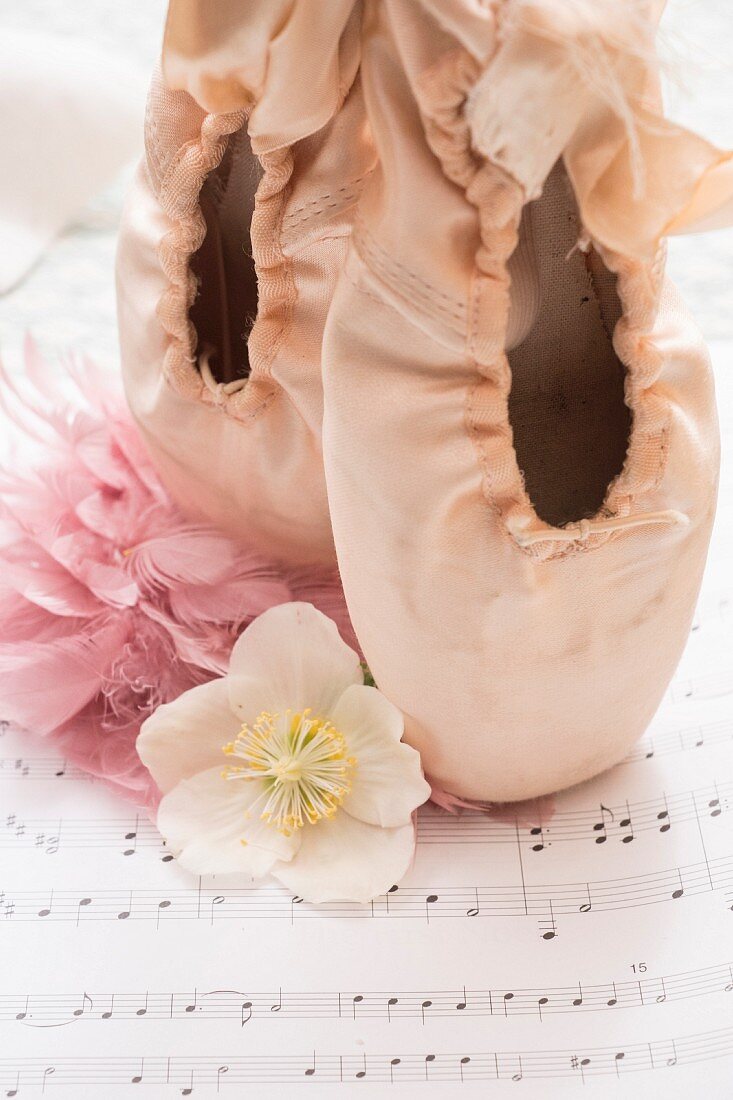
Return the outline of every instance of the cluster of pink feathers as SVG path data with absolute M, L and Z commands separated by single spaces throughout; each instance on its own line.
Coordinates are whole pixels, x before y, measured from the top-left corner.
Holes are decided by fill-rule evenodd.
M 0 718 L 52 739 L 66 758 L 151 810 L 159 794 L 136 753 L 135 742 L 142 721 L 159 705 L 226 670 L 233 641 L 253 618 L 272 605 L 295 599 L 309 600 L 336 621 L 348 643 L 356 646 L 337 574 L 283 569 L 212 529 L 188 522 L 168 498 L 153 469 L 122 398 L 107 376 L 88 362 L 69 362 L 52 370 L 31 343 L 27 343 L 25 377 L 17 382 L 0 366 L 0 396 L 13 446 L 0 474 Z

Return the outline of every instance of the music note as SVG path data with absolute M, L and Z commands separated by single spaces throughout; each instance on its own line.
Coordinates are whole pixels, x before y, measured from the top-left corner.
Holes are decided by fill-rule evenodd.
M 252 1001 L 243 1001 L 241 1007 L 241 1013 L 240 1026 L 243 1027 L 252 1019 Z
M 615 1054 L 614 1059 L 614 1064 L 617 1077 L 620 1077 L 620 1065 L 621 1061 L 625 1058 L 625 1052 L 620 1051 Z
M 45 1094 L 45 1091 L 47 1080 L 50 1076 L 54 1075 L 56 1071 L 54 1066 L 48 1066 L 43 1070 L 42 1087 L 41 1092 Z
M 92 904 L 92 899 L 89 897 L 84 897 L 79 900 L 77 904 L 76 919 L 77 928 L 81 918 L 82 909 Z M 45 913 L 38 915 L 46 915 Z M 50 905 L 49 907 L 49 913 L 50 911 Z
M 617 1006 L 618 1000 L 616 987 L 616 983 L 612 981 L 612 986 L 613 992 L 612 996 L 606 1002 L 609 1007 Z
M 467 1006 L 467 998 L 466 989 L 464 985 L 463 990 L 463 1000 L 456 1004 L 456 1010 L 461 1011 L 465 1010 Z
M 425 1080 L 429 1080 L 429 1071 L 430 1067 L 435 1060 L 436 1056 L 433 1054 L 426 1055 L 424 1060 Z
M 229 1065 L 220 1065 L 217 1070 L 217 1092 L 221 1091 L 220 1090 L 221 1079 L 225 1074 L 229 1072 Z
M 273 1013 L 281 1011 L 282 1007 L 282 989 L 280 986 L 279 991 L 279 1000 L 270 1006 L 270 1011 Z
M 21 1021 L 25 1019 L 28 1015 L 29 999 L 29 995 L 27 995 L 24 1010 L 16 1014 L 15 1019 Z
M 313 1057 L 312 1066 L 308 1067 L 304 1072 L 304 1076 L 314 1076 L 316 1072 L 316 1054 L 314 1050 Z
M 6 1097 L 12 1098 L 17 1096 L 19 1091 L 20 1081 L 20 1070 L 16 1074 L 16 1078 L 15 1087 L 6 1091 Z
M 139 1017 L 146 1015 L 148 1010 L 149 995 L 146 991 L 144 1005 L 137 1009 L 135 1014 Z
M 299 896 L 292 896 L 290 904 L 290 914 L 291 924 L 294 923 L 295 911 L 295 906 L 302 904 L 304 899 Z
M 164 899 L 158 902 L 156 916 L 156 929 L 159 928 L 161 916 L 165 910 L 171 906 L 171 903 L 169 899 Z
M 186 1005 L 184 1011 L 187 1013 L 192 1013 L 196 1010 L 197 1006 L 197 1001 L 198 997 L 196 988 L 194 989 L 194 998 L 193 1002 Z
M 367 1066 L 366 1055 L 364 1052 L 362 1055 L 362 1068 L 356 1072 L 355 1077 L 358 1079 L 362 1079 L 366 1078 L 367 1074 Z
M 77 1018 L 83 1016 L 88 1006 L 89 1010 L 93 1009 L 93 1002 L 89 995 L 85 992 L 83 993 L 81 1006 L 73 1011 L 72 1015 Z
M 549 919 L 544 919 L 539 922 L 540 929 L 545 928 L 546 930 L 541 933 L 543 940 L 551 940 L 557 937 L 557 928 L 554 914 L 553 903 L 550 898 L 549 903 Z
M 38 911 L 38 917 L 44 918 L 50 915 L 52 911 L 53 905 L 53 889 L 50 894 L 49 899 L 47 906 Z
M 124 839 L 127 841 L 133 841 L 133 844 L 123 850 L 123 856 L 131 856 L 135 854 L 137 847 L 137 842 L 139 822 L 139 818 L 136 814 L 134 829 L 131 831 L 126 833 Z
M 136 1084 L 142 1083 L 144 1075 L 144 1059 L 141 1059 L 140 1070 L 138 1074 L 134 1075 L 131 1079 L 131 1083 Z
M 391 1022 L 391 1008 L 398 1004 L 398 998 L 394 997 L 390 997 L 387 1001 L 386 1005 L 387 1011 L 388 1022 Z
M 572 1005 L 575 1007 L 579 1007 L 583 1005 L 584 1001 L 584 997 L 581 984 L 578 982 L 578 988 L 579 996 L 572 1001 Z
M 468 1065 L 471 1060 L 469 1056 L 462 1056 L 459 1062 L 460 1078 L 461 1082 L 465 1081 L 464 1080 L 464 1067 Z
M 523 1066 L 522 1059 L 521 1055 L 517 1055 L 518 1069 L 512 1076 L 512 1081 L 517 1082 L 523 1080 Z
M 424 1000 L 421 1004 L 421 1010 L 422 1020 L 423 1026 L 425 1023 L 425 1014 L 426 1010 L 432 1007 L 433 1002 L 430 1000 Z
M 679 887 L 674 890 L 670 896 L 674 899 L 678 899 L 684 895 L 684 888 L 681 875 L 681 871 L 677 870 L 677 874 L 679 881 Z
M 540 839 L 531 845 L 531 850 L 537 852 L 544 850 L 545 846 L 544 839 L 544 830 L 541 825 L 530 828 L 530 837 L 539 837 Z
M 708 802 L 708 807 L 710 810 L 710 817 L 717 817 L 721 815 L 721 804 L 716 785 L 716 797 Z
M 189 1085 L 181 1089 L 181 1094 L 184 1096 L 189 1096 L 193 1094 L 194 1088 L 194 1071 L 192 1068 L 190 1072 Z
M 101 1014 L 101 1018 L 107 1020 L 113 1017 L 114 1008 L 115 994 L 112 994 L 110 1000 L 109 1008 Z
M 438 894 L 431 894 L 425 897 L 425 915 L 426 923 L 430 924 L 430 906 L 434 904 L 438 901 Z
M 615 818 L 613 811 L 601 803 L 600 805 L 601 817 L 600 821 L 593 825 L 593 831 L 602 834 L 595 838 L 595 844 L 601 844 L 605 843 L 608 837 L 606 821 L 608 815 L 609 822 L 613 822 Z
M 579 907 L 579 912 L 586 914 L 592 910 L 592 900 L 590 890 L 590 884 L 586 882 L 586 899 Z
M 667 798 L 666 794 L 663 794 L 665 809 L 657 813 L 657 820 L 661 822 L 659 829 L 660 833 L 665 833 L 669 831 L 671 827 L 671 823 Z
M 549 998 L 545 995 L 538 999 L 537 1004 L 540 1021 L 543 1019 L 542 1012 L 542 1008 L 549 1003 Z
M 508 1004 L 514 997 L 514 992 L 506 992 L 503 996 L 504 1013 L 505 1019 L 508 1015 Z
M 586 1057 L 579 1059 L 575 1054 L 571 1058 L 571 1068 L 580 1070 L 581 1078 L 584 1083 L 585 1080 L 585 1070 L 590 1065 L 591 1059 Z
M 132 905 L 133 897 L 132 892 L 130 892 L 128 905 L 128 909 L 118 912 L 117 917 L 118 920 L 124 920 L 129 918 L 131 914 L 132 910 Z
M 629 803 L 627 800 L 626 804 L 627 816 L 619 821 L 619 828 L 627 830 L 625 834 L 621 838 L 621 843 L 627 844 L 634 840 L 635 836 Z
M 223 904 L 226 900 L 223 895 L 216 895 L 211 899 L 210 908 L 210 924 L 213 925 L 214 921 L 215 911 L 215 907 Z
M 395 1067 L 401 1063 L 401 1059 L 399 1057 L 391 1058 L 390 1065 L 390 1082 L 393 1083 L 394 1081 L 394 1071 Z
M 467 910 L 466 913 L 467 916 L 472 917 L 478 916 L 480 912 L 480 906 L 479 899 L 478 888 L 475 888 L 474 892 L 475 898 L 475 905 Z

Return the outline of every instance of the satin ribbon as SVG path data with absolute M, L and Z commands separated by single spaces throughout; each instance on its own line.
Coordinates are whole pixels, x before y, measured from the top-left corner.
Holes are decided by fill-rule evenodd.
M 660 108 L 658 64 L 655 49 L 656 24 L 663 5 L 654 0 L 505 0 L 499 9 L 499 46 L 472 93 L 467 110 L 476 150 L 500 165 L 522 185 L 528 201 L 537 198 L 552 167 L 562 155 L 575 191 L 584 228 L 600 244 L 625 256 L 652 261 L 662 236 L 722 227 L 733 222 L 733 155 L 664 118 Z
M 528 202 L 537 197 L 550 170 L 562 155 L 575 191 L 584 228 L 598 243 L 622 255 L 651 262 L 664 235 L 718 228 L 733 221 L 733 156 L 661 116 L 655 36 L 663 0 L 496 0 L 489 6 L 478 0 L 414 0 L 415 5 L 434 18 L 484 66 L 465 108 L 475 150 L 500 165 L 522 185 Z M 354 78 L 360 61 L 362 0 L 179 0 L 171 0 L 163 52 L 164 74 L 171 87 L 188 91 L 208 112 L 250 111 L 249 131 L 256 153 L 268 152 L 312 134 L 333 116 Z

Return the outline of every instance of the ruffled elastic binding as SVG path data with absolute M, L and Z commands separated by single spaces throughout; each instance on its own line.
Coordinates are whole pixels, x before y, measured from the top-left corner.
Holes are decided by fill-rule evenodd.
M 507 265 L 518 239 L 518 227 L 526 195 L 524 187 L 505 167 L 476 155 L 470 104 L 475 104 L 485 73 L 468 51 L 459 48 L 446 52 L 432 68 L 423 73 L 417 87 L 428 141 L 449 179 L 465 190 L 466 197 L 477 209 L 481 238 L 473 284 L 469 349 L 480 375 L 466 397 L 466 426 L 480 457 L 486 498 L 503 520 L 508 531 L 529 529 L 541 536 L 522 550 L 536 561 L 555 560 L 602 545 L 616 534 L 601 524 L 582 540 L 569 540 L 562 530 L 541 521 L 530 502 L 514 450 L 508 412 L 511 373 L 505 352 L 510 297 Z M 664 473 L 670 412 L 667 400 L 654 387 L 663 363 L 661 353 L 650 338 L 661 292 L 664 248 L 658 248 L 652 264 L 624 255 L 605 253 L 604 259 L 617 276 L 617 290 L 624 309 L 614 335 L 615 350 L 627 367 L 627 400 L 635 416 L 624 469 L 612 483 L 598 518 L 619 520 L 631 514 L 635 501 L 654 491 Z

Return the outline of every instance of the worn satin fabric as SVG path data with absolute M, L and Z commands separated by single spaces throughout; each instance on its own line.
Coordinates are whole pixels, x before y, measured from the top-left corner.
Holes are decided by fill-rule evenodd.
M 374 0 L 318 5 L 302 0 L 218 4 L 214 22 L 204 2 L 172 0 L 163 64 L 175 98 L 158 108 L 168 150 L 150 152 L 128 207 L 119 263 L 121 332 L 129 399 L 177 496 L 190 507 L 293 557 L 328 557 L 333 537 L 354 627 L 379 686 L 407 715 L 407 739 L 422 752 L 424 768 L 442 787 L 464 797 L 504 800 L 532 797 L 584 779 L 618 760 L 647 725 L 668 683 L 687 636 L 716 506 L 718 439 L 710 366 L 700 335 L 663 275 L 662 233 L 709 227 L 731 216 L 731 156 L 660 118 L 650 35 L 621 36 L 623 0 L 505 0 Z M 560 154 L 576 192 L 584 227 L 618 278 L 625 314 L 614 339 L 629 371 L 627 397 L 634 410 L 634 433 L 624 473 L 610 488 L 606 506 L 616 515 L 673 509 L 689 516 L 689 527 L 644 527 L 532 552 L 521 549 L 508 532 L 512 523 L 539 523 L 524 492 L 507 417 L 510 284 L 506 270 L 522 205 L 534 197 Z M 212 118 L 247 110 L 253 147 L 266 158 L 295 147 L 295 170 L 284 196 L 279 236 L 292 281 L 283 299 L 283 328 L 274 358 L 253 363 L 248 392 L 229 407 L 199 390 L 197 373 L 164 372 L 179 299 L 163 331 L 158 303 L 169 287 L 159 261 L 159 241 L 172 230 L 167 190 L 179 148 Z M 353 198 L 330 222 L 325 197 L 338 192 Z M 318 214 L 312 227 L 290 216 L 308 205 Z M 297 149 L 315 140 L 318 170 Z
M 436 55 L 435 30 L 487 66 L 471 94 L 468 111 L 474 133 L 474 147 L 508 169 L 533 199 L 558 156 L 563 155 L 581 207 L 584 225 L 602 243 L 628 255 L 649 256 L 659 236 L 714 228 L 728 224 L 733 216 L 733 155 L 659 116 L 651 31 L 665 4 L 656 0 L 428 0 L 396 5 L 380 0 L 331 0 L 327 5 L 307 0 L 270 0 L 244 5 L 238 0 L 218 0 L 215 7 L 204 0 L 170 0 L 163 64 L 171 87 L 187 90 L 207 111 L 222 112 L 251 107 L 249 133 L 258 151 L 274 149 L 312 133 L 331 117 L 359 62 L 360 42 L 354 41 L 345 57 L 338 47 L 350 17 L 364 9 L 362 42 L 367 40 L 385 8 L 404 50 L 400 63 L 414 72 Z M 625 97 L 632 97 L 626 119 L 613 109 Z M 640 161 L 641 179 L 634 170 L 634 159 Z M 593 83 L 585 79 L 593 67 Z

